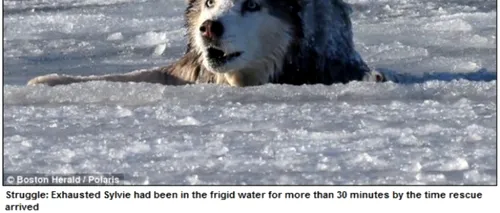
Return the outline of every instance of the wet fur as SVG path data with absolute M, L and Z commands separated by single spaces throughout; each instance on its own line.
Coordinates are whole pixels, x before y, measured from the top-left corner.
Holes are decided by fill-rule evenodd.
M 200 15 L 204 0 L 189 0 L 185 13 L 186 26 L 188 30 L 188 41 L 185 54 L 176 62 L 168 66 L 151 70 L 136 71 L 124 74 L 115 74 L 100 76 L 73 76 L 52 74 L 35 78 L 28 82 L 29 85 L 38 84 L 56 85 L 99 80 L 122 82 L 146 82 L 170 85 L 180 85 L 198 83 L 208 83 L 223 84 L 235 86 L 250 86 L 271 83 L 300 85 L 305 84 L 329 84 L 363 80 L 373 81 L 382 78 L 378 73 L 374 75 L 355 50 L 354 46 L 348 5 L 341 0 L 268 0 L 264 2 L 271 8 L 281 8 L 268 11 L 270 15 L 280 21 L 280 26 L 273 25 L 272 27 L 284 27 L 290 39 L 285 41 L 288 45 L 280 45 L 270 55 L 260 56 L 260 60 L 242 69 L 230 72 L 217 72 L 207 66 L 203 59 L 203 52 L 196 40 L 196 33 L 199 33 Z M 320 24 L 328 20 L 331 26 L 324 26 Z M 266 42 L 266 38 L 259 41 L 260 42 Z M 315 23 L 321 23 L 313 26 L 308 26 Z

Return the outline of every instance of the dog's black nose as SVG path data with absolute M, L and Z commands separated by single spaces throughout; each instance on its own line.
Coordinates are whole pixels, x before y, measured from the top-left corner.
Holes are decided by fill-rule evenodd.
M 221 37 L 224 31 L 224 28 L 221 22 L 219 21 L 207 20 L 203 22 L 199 30 L 202 34 L 202 36 L 212 40 Z

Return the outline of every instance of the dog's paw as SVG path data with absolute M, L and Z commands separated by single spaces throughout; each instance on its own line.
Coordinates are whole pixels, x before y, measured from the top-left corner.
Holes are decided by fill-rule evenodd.
M 33 85 L 44 84 L 49 86 L 62 85 L 69 84 L 74 82 L 74 80 L 72 77 L 63 75 L 53 74 L 48 74 L 50 75 L 39 76 L 34 78 L 29 81 L 28 81 L 27 85 Z
M 364 81 L 373 82 L 383 82 L 387 81 L 387 79 L 385 75 L 381 72 L 373 70 L 369 71 L 371 72 L 366 73 L 364 77 L 363 78 Z

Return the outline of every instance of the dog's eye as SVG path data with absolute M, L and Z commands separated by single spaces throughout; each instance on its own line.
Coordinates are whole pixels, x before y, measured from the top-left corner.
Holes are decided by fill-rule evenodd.
M 244 11 L 248 11 L 252 12 L 260 10 L 260 5 L 253 0 L 248 0 L 244 3 L 243 10 Z
M 208 8 L 212 8 L 214 6 L 215 2 L 215 0 L 208 0 L 205 2 L 205 6 Z

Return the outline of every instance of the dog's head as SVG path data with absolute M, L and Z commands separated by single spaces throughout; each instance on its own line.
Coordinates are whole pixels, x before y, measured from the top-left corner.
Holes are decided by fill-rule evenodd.
M 226 73 L 259 66 L 259 65 L 282 59 L 295 37 L 299 20 L 298 15 L 299 5 L 297 0 L 189 0 L 186 15 L 190 48 L 200 54 L 202 63 L 210 72 Z

